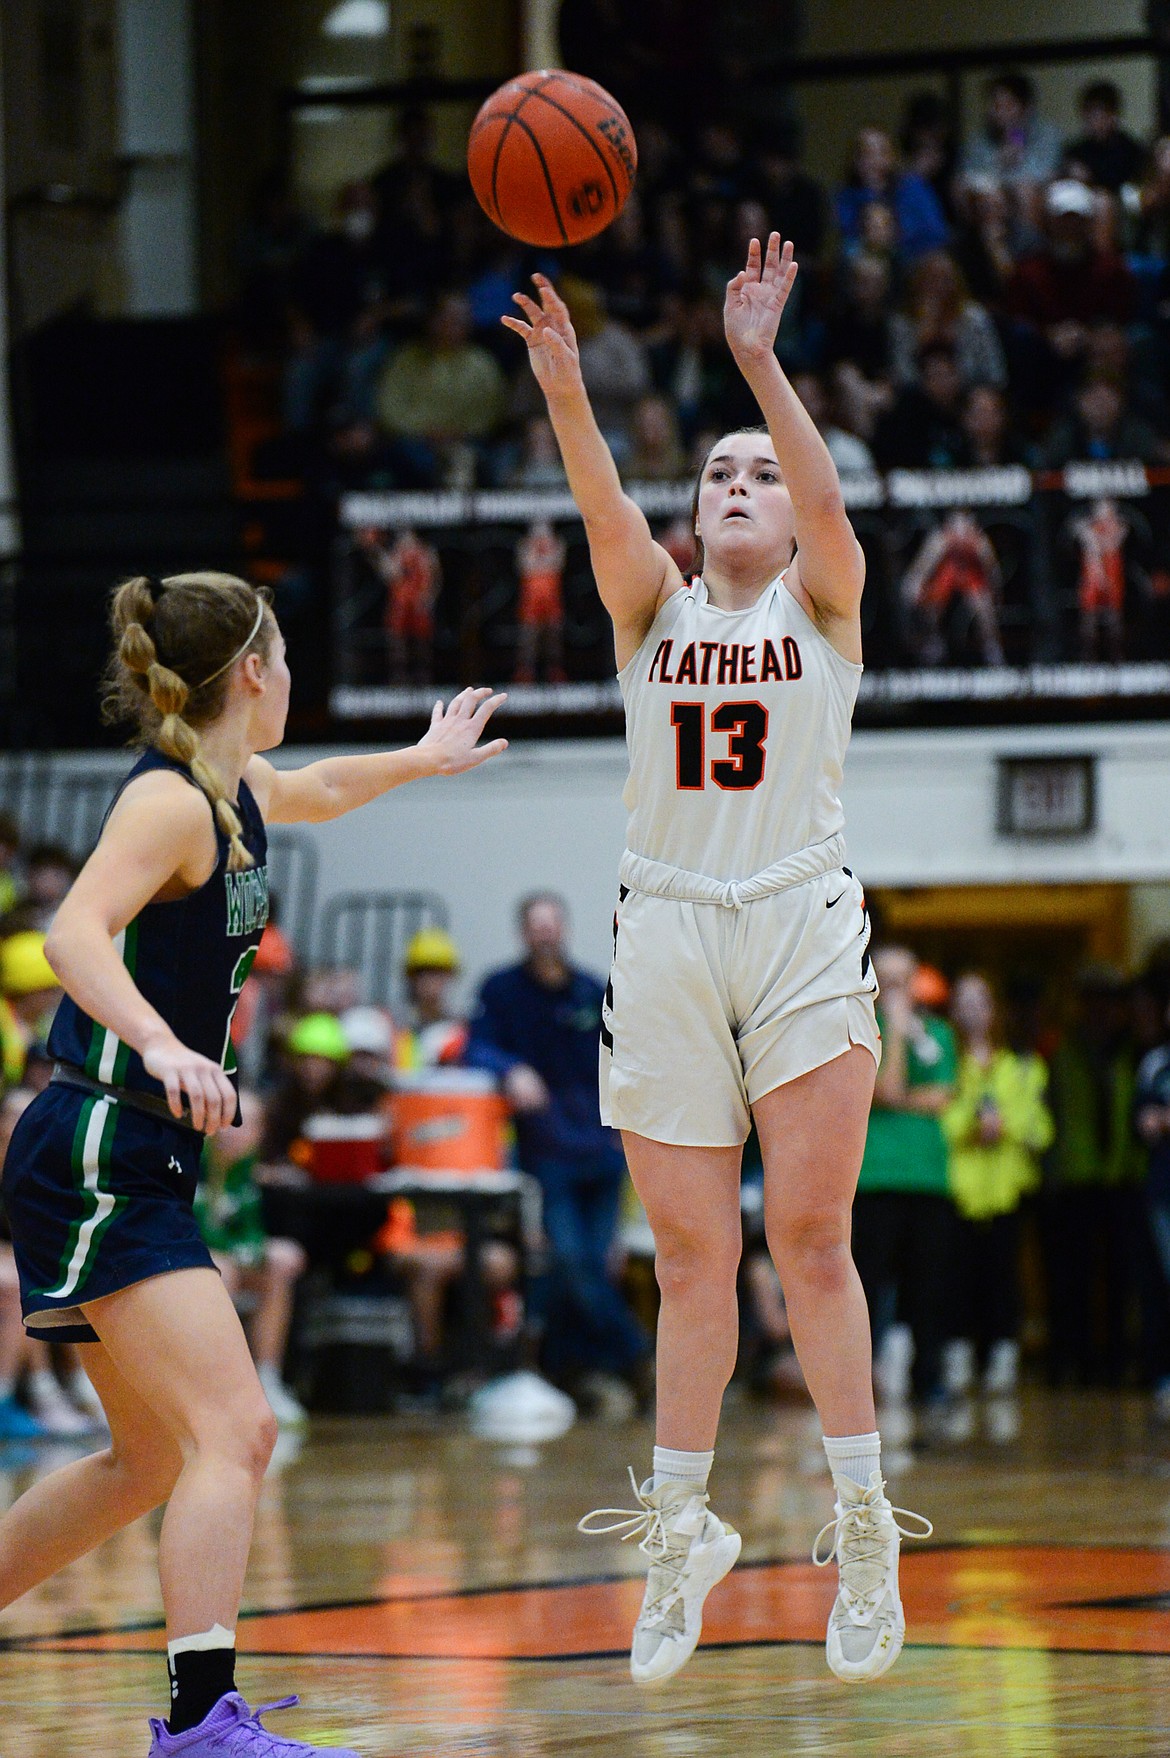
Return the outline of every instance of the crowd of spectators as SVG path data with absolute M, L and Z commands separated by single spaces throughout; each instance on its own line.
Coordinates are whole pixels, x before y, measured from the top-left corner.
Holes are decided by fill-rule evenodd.
M 533 1375 L 536 1365 L 573 1394 L 581 1410 L 628 1416 L 649 1395 L 651 1342 L 617 1283 L 618 1223 L 626 1170 L 617 1137 L 599 1122 L 597 1052 L 604 984 L 571 962 L 566 908 L 556 895 L 539 892 L 517 905 L 520 962 L 486 978 L 469 1019 L 452 1002 L 461 962 L 455 940 L 439 926 L 421 927 L 406 947 L 395 1007 L 363 1004 L 358 970 L 303 967 L 275 919 L 268 923 L 233 1016 L 232 1035 L 241 1077 L 240 1120 L 207 1142 L 196 1210 L 203 1236 L 244 1319 L 264 1389 L 281 1424 L 296 1428 L 306 1419 L 300 1394 L 327 1403 L 331 1392 L 301 1344 L 313 1307 L 336 1297 L 403 1311 L 394 1360 L 372 1355 L 353 1407 L 405 1400 L 435 1407 L 487 1380 L 526 1375 L 528 1399 L 555 1396 Z M 44 951 L 46 930 L 77 866 L 64 848 L 22 846 L 17 823 L 0 815 L 0 1165 L 15 1119 L 52 1073 L 46 1038 L 61 991 Z M 100 1417 L 74 1352 L 24 1340 L 13 1254 L 0 1232 L 0 1440 L 84 1432 Z M 378 1178 L 405 1163 L 425 1171 L 406 1191 Z M 483 1171 L 523 1175 L 487 1189 L 486 1207 L 475 1195 Z
M 1167 1251 L 1165 1142 L 1170 1136 L 1170 947 L 1157 947 L 1137 979 L 1101 963 L 1085 966 L 1049 1018 L 1038 983 L 1020 980 L 997 995 L 984 974 L 966 970 L 952 984 L 902 946 L 883 945 L 876 953 L 884 1050 L 855 1208 L 854 1250 L 871 1310 L 878 1389 L 890 1403 L 912 1398 L 965 1436 L 972 1420 L 971 1393 L 983 1392 L 990 1438 L 1013 1438 L 1024 1329 L 1024 1281 L 1031 1280 L 1031 1343 L 1051 1385 L 1119 1387 L 1137 1382 L 1151 1388 L 1157 1415 L 1170 1419 L 1170 1255 Z
M 424 925 L 407 942 L 394 1006 L 368 1004 L 360 970 L 305 967 L 275 919 L 267 927 L 232 1021 L 241 1078 L 241 1122 L 208 1141 L 196 1210 L 205 1239 L 245 1321 L 264 1388 L 281 1423 L 298 1427 L 309 1407 L 445 1406 L 488 1384 L 545 1375 L 585 1412 L 623 1419 L 652 1400 L 652 1245 L 629 1186 L 618 1137 L 600 1124 L 596 1068 L 604 983 L 572 960 L 564 901 L 541 891 L 517 904 L 518 961 L 485 977 L 466 1013 L 456 1003 L 462 955 L 446 929 Z M 1023 1356 L 1055 1385 L 1146 1386 L 1159 1415 L 1170 1421 L 1170 946 L 1156 949 L 1138 978 L 1092 964 L 1059 994 L 1022 979 L 995 986 L 977 970 L 946 977 L 904 947 L 882 942 L 875 953 L 884 1048 L 855 1208 L 854 1251 L 871 1310 L 878 1389 L 887 1402 L 912 1401 L 952 1423 L 970 1419 L 972 1393 L 983 1392 L 989 1433 L 1008 1439 Z M 15 1120 L 52 1073 L 45 1040 L 60 991 L 44 952 L 45 931 L 77 865 L 63 847 L 22 847 L 16 823 L 0 815 L 0 1165 Z M 75 1352 L 25 1339 L 11 1249 L 0 1233 L 0 1440 L 83 1433 L 102 1420 Z M 760 1226 L 758 1152 L 745 1159 L 742 1373 L 761 1390 L 799 1389 L 782 1296 Z M 311 1342 L 331 1301 L 403 1315 L 395 1350 L 370 1355 L 346 1406 Z
M 264 188 L 245 242 L 241 315 L 248 341 L 283 357 L 288 441 L 306 468 L 331 483 L 421 487 L 549 483 L 560 475 L 523 353 L 498 322 L 535 267 L 554 275 L 567 299 L 581 344 L 582 368 L 605 434 L 629 477 L 682 475 L 708 436 L 754 415 L 722 340 L 723 284 L 742 263 L 748 238 L 774 227 L 793 239 L 801 270 L 778 347 L 848 470 L 1064 459 L 1071 454 L 1167 459 L 1167 251 L 1170 246 L 1170 137 L 1147 143 L 1126 130 L 1118 87 L 1099 79 L 1083 87 L 1075 126 L 1064 132 L 1040 112 L 1030 78 L 1008 71 L 988 81 L 979 126 L 962 140 L 944 101 L 931 91 L 910 96 L 897 139 L 876 125 L 860 129 L 847 167 L 806 169 L 792 124 L 742 126 L 723 118 L 671 129 L 638 116 L 639 180 L 623 214 L 600 238 L 561 256 L 529 250 L 500 234 L 477 209 L 465 179 L 436 162 L 428 113 L 412 108 L 399 117 L 400 151 L 374 175 L 339 189 L 329 226 L 313 229 L 278 176 Z M 1108 419 L 1086 420 L 1080 399 L 1100 385 L 1112 400 Z
M 758 417 L 722 336 L 721 300 L 751 238 L 774 227 L 793 240 L 801 270 L 780 330 L 777 351 L 847 480 L 896 469 L 960 469 L 1021 465 L 1053 473 L 1074 460 L 1170 465 L 1170 137 L 1141 141 L 1126 126 L 1120 89 L 1101 79 L 1083 86 L 1075 120 L 1064 131 L 1042 114 L 1028 76 L 1006 71 L 987 81 L 979 123 L 965 140 L 937 93 L 911 94 L 897 134 L 864 126 L 843 168 L 820 163 L 791 120 L 727 116 L 676 129 L 634 113 L 640 172 L 624 213 L 596 240 L 563 253 L 532 250 L 505 237 L 479 211 L 465 178 L 437 162 L 426 110 L 400 113 L 398 153 L 375 174 L 340 188 L 327 226 L 312 226 L 281 176 L 266 183 L 244 242 L 239 321 L 244 346 L 280 365 L 285 431 L 263 449 L 259 469 L 300 476 L 328 509 L 344 489 L 564 488 L 564 470 L 522 347 L 498 322 L 537 268 L 555 278 L 577 328 L 584 379 L 625 481 L 684 482 L 720 432 Z M 1170 521 L 1161 491 L 1137 503 L 1103 499 L 1086 515 L 1054 494 L 1054 474 L 1027 513 L 1004 522 L 974 506 L 962 531 L 927 510 L 863 515 L 858 528 L 870 567 L 870 664 L 971 666 L 1163 656 L 1169 649 Z M 578 533 L 566 530 L 569 566 L 550 610 L 544 666 L 536 664 L 521 571 L 493 552 L 476 572 L 456 532 L 436 548 L 408 532 L 360 535 L 346 588 L 368 611 L 375 579 L 390 593 L 384 633 L 389 659 L 338 656 L 350 682 L 426 682 L 448 672 L 469 640 L 513 650 L 515 682 L 606 674 L 608 643 L 591 619 Z M 685 519 L 656 530 L 686 571 L 695 550 Z M 399 551 L 403 542 L 417 549 L 413 574 Z

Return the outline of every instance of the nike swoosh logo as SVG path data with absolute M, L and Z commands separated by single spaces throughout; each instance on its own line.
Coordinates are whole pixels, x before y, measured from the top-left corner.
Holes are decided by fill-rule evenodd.
M 826 909 L 831 909 L 837 904 L 846 893 L 840 893 L 836 899 L 826 901 Z

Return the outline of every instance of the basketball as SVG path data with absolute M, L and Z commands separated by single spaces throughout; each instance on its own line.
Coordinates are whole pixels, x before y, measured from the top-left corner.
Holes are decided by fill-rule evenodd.
M 513 239 L 550 249 L 582 242 L 603 231 L 620 213 L 633 187 L 637 161 L 633 130 L 621 106 L 599 85 L 586 77 L 558 70 L 539 70 L 506 82 L 483 104 L 470 130 L 467 167 L 475 195 L 490 219 Z

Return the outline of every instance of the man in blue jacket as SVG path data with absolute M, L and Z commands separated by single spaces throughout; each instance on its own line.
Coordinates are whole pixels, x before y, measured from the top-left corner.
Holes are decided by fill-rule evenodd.
M 527 955 L 522 963 L 491 974 L 483 983 L 472 1025 L 473 1039 L 533 1069 L 545 1084 L 547 1103 L 516 1118 L 520 1162 L 542 1185 L 544 1227 L 552 1255 L 547 1321 L 546 1365 L 555 1378 L 586 1371 L 578 1390 L 608 1403 L 614 1377 L 630 1383 L 650 1356 L 649 1342 L 611 1278 L 609 1264 L 616 1228 L 625 1165 L 617 1134 L 601 1124 L 598 1091 L 598 1046 L 604 985 L 600 980 L 571 966 L 566 949 L 567 911 L 562 898 L 543 891 L 523 899 L 518 910 L 518 925 Z

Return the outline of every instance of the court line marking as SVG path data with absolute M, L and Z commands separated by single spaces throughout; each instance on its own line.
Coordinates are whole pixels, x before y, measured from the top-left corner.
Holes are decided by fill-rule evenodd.
M 561 1590 L 576 1587 L 621 1584 L 639 1579 L 636 1570 L 431 1590 L 241 1610 L 239 1622 L 378 1608 Z M 564 1665 L 579 1661 L 604 1661 L 625 1657 L 627 1646 L 617 1648 L 556 1653 L 498 1656 L 421 1655 L 407 1651 L 315 1650 L 310 1656 L 302 1649 L 267 1649 L 249 1660 L 285 1658 L 342 1660 L 351 1662 L 381 1661 L 508 1664 Z M 0 1637 L 0 1654 L 62 1652 L 143 1656 L 157 1653 L 155 1648 L 126 1646 L 111 1650 L 60 1647 L 110 1637 L 155 1634 L 166 1627 L 162 1617 L 114 1624 Z M 971 1539 L 920 1546 L 917 1555 L 1042 1549 L 1111 1552 L 1136 1549 L 1153 1556 L 1170 1554 L 1170 1544 L 1121 1545 L 1107 1542 L 1076 1544 L 1067 1540 L 1050 1543 L 1017 1537 L 1000 1543 Z M 1144 1650 L 1013 1642 L 1009 1649 L 979 1641 L 938 1644 L 907 1639 L 906 1648 L 914 1651 L 1061 1654 L 1121 1658 L 1167 1659 L 1167 1655 Z M 820 1648 L 821 1640 L 787 1637 L 750 1637 L 739 1640 L 709 1641 L 702 1646 L 708 1654 L 755 1648 Z M 803 1565 L 804 1557 L 753 1558 L 740 1565 L 738 1572 Z M 1103 1609 L 1108 1602 L 1052 1601 L 1050 1609 Z
M 326 1612 L 370 1609 L 378 1606 L 425 1604 L 430 1602 L 616 1584 L 639 1579 L 638 1569 L 626 1571 L 492 1583 L 328 1601 L 311 1601 L 282 1606 L 242 1608 L 238 1615 L 240 1621 Z M 1170 1555 L 1170 1543 L 1129 1545 L 1100 1541 L 1085 1542 L 1016 1537 L 1000 1542 L 973 1539 L 917 1544 L 914 1555 L 1033 1549 L 1115 1552 L 1121 1550 L 1139 1550 L 1155 1555 Z M 27 1651 L 47 1642 L 152 1632 L 165 1628 L 165 1619 L 154 1618 L 109 1625 L 99 1625 L 0 1637 L 0 1653 Z M 807 1554 L 745 1559 L 737 1564 L 735 1573 L 807 1563 Z M 747 1646 L 800 1646 L 809 1645 L 790 1638 L 751 1640 L 741 1643 L 705 1643 L 707 1649 Z M 1013 1645 L 1013 1652 L 1106 1653 L 1110 1650 L 1072 1648 L 1056 1650 Z M 607 1658 L 623 1649 L 575 1655 L 567 1658 Z M 932 1646 L 983 1649 L 985 1644 L 948 1644 Z M 404 1655 L 384 1655 L 390 1659 L 447 1658 Z M 123 1649 L 117 1652 L 138 1653 L 152 1651 Z M 924 1647 L 933 1645 L 908 1642 L 906 1646 Z M 1075 1607 L 1090 1602 L 1070 1602 Z M 343 1653 L 329 1658 L 347 1658 Z
M 570 1654 L 449 1654 L 369 1653 L 369 1648 L 354 1654 L 352 1649 L 316 1649 L 309 1655 L 302 1649 L 265 1649 L 263 1654 L 241 1653 L 241 1660 L 250 1667 L 266 1660 L 345 1660 L 355 1664 L 392 1660 L 418 1667 L 450 1667 L 452 1662 L 463 1667 L 572 1667 L 576 1661 L 628 1660 L 629 1642 L 616 1649 L 578 1649 Z M 1148 1649 L 1101 1649 L 1097 1647 L 1052 1647 L 1015 1641 L 1010 1647 L 990 1647 L 984 1642 L 904 1642 L 905 1654 L 1034 1654 L 1095 1656 L 1096 1660 L 1170 1660 L 1170 1654 L 1151 1653 Z M 1 1654 L 83 1654 L 92 1660 L 117 1660 L 126 1654 L 158 1661 L 157 1647 L 119 1647 L 115 1649 L 61 1649 L 54 1644 L 85 1640 L 74 1631 L 68 1635 L 34 1637 L 25 1644 L 0 1649 Z M 805 1640 L 800 1637 L 747 1637 L 741 1642 L 705 1642 L 696 1654 L 726 1654 L 737 1649 L 768 1649 L 772 1647 L 802 1647 L 820 1654 L 825 1638 Z M 372 1605 L 385 1605 L 385 1600 L 360 1600 L 354 1605 L 337 1605 L 329 1610 L 363 1610 Z M 99 1630 L 96 1635 L 137 1635 L 143 1626 L 135 1626 L 134 1630 Z M 308 1604 L 297 1615 L 326 1609 Z M 266 1612 L 269 1617 L 294 1616 L 288 1612 Z M 160 1623 L 145 1626 L 152 1631 L 166 1628 Z

